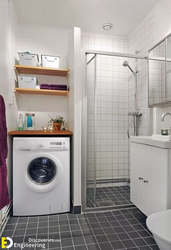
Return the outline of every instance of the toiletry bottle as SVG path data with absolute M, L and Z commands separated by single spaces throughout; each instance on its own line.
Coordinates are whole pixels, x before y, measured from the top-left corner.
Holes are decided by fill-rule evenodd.
M 24 129 L 23 115 L 21 113 L 19 116 L 18 126 L 18 130 L 20 130 L 20 131 Z
M 26 113 L 25 116 L 25 124 L 26 130 L 34 130 L 35 122 L 35 114 L 31 113 Z
M 29 128 L 33 126 L 32 120 L 32 116 L 30 115 L 28 115 L 27 118 L 27 127 Z

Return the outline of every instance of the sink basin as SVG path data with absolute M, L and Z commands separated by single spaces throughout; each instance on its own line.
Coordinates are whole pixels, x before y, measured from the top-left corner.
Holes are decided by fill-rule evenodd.
M 152 138 L 156 140 L 167 141 L 171 141 L 171 135 L 165 135 L 156 134 L 152 135 Z
M 171 135 L 166 136 L 158 135 L 155 135 L 151 136 L 132 136 L 130 137 L 130 141 L 136 143 L 148 145 L 161 148 L 170 148 L 171 150 Z

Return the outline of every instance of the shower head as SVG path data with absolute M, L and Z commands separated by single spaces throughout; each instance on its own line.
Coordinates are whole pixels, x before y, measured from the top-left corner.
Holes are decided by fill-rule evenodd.
M 134 72 L 131 67 L 130 67 L 128 62 L 126 61 L 124 61 L 123 64 L 124 67 L 128 67 L 134 75 L 137 73 L 139 72 Z
M 123 64 L 124 67 L 127 67 L 129 65 L 127 61 L 124 61 Z

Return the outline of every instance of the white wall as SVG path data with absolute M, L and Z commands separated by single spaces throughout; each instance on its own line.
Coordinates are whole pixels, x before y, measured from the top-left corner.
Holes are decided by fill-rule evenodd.
M 76 206 L 80 206 L 81 204 L 81 105 L 82 91 L 81 86 L 82 88 L 81 82 L 82 78 L 81 63 L 81 32 L 80 28 L 75 27 L 72 35 L 70 39 L 69 56 L 69 65 L 70 71 L 69 82 L 70 86 L 69 107 L 69 127 L 73 132 L 73 139 L 72 148 L 73 158 L 72 165 L 73 177 L 72 181 L 73 195 L 72 200 L 73 198 L 73 205 Z
M 82 79 L 81 56 L 81 29 L 79 28 L 74 28 L 74 89 L 75 87 L 74 96 L 74 132 L 75 130 L 74 139 L 74 205 L 81 205 L 81 114 L 82 116 L 81 111 L 82 91 L 82 87 L 81 83 Z
M 156 43 L 158 42 L 170 33 L 171 33 L 171 17 L 170 19 L 171 11 L 171 1 L 169 0 L 163 0 L 158 6 L 155 10 L 155 24 L 154 39 L 154 43 Z
M 162 114 L 164 114 L 166 112 L 171 113 L 171 107 L 169 106 L 167 107 L 153 108 L 153 113 L 151 114 L 153 119 L 153 134 L 161 134 L 161 129 L 170 129 L 171 127 L 171 116 L 169 115 L 165 116 L 164 121 L 161 121 Z M 171 134 L 171 130 L 169 133 Z
M 1 54 L 0 59 L 0 92 L 3 97 L 4 97 L 6 106 L 7 120 L 8 130 L 14 129 L 14 125 L 16 121 L 16 105 L 14 101 L 13 100 L 14 94 L 13 90 L 14 86 L 14 74 L 13 65 L 15 61 L 14 58 L 15 58 L 16 50 L 16 38 L 15 34 L 16 30 L 16 21 L 11 4 L 7 1 L 6 0 L 2 0 L 0 3 L 0 12 L 1 10 L 0 16 L 1 20 L 0 25 L 0 30 L 1 36 L 4 39 L 0 39 L 0 50 Z
M 13 91 L 14 85 L 14 72 L 13 68 L 15 55 L 16 51 L 16 21 L 11 3 L 6 0 L 0 0 L 0 35 L 1 33 L 0 45 L 0 93 L 4 98 L 6 107 L 7 129 L 11 130 L 15 129 L 15 126 L 17 118 L 17 109 Z M 8 149 L 9 149 L 7 162 L 8 172 L 8 184 L 11 197 L 11 175 L 12 171 L 11 158 L 11 146 L 8 142 Z
M 0 24 L 0 32 L 3 38 L 3 39 L 0 40 L 0 48 L 1 52 L 0 63 L 0 76 L 1 74 L 0 83 L 0 93 L 4 98 L 6 106 L 7 127 L 8 131 L 11 130 L 15 129 L 17 118 L 17 110 L 14 93 L 13 89 L 14 89 L 15 76 L 14 72 L 13 67 L 15 61 L 16 47 L 16 19 L 13 10 L 13 8 L 10 2 L 3 0 L 2 2 L 1 0 L 0 17 L 2 18 Z M 11 148 L 9 144 L 8 162 L 8 166 L 9 178 L 11 174 Z M 11 186 L 11 181 L 9 181 L 9 186 Z
M 38 54 L 40 59 L 42 54 L 51 55 L 60 55 L 60 68 L 68 68 L 68 63 L 67 58 L 69 42 L 69 32 L 66 30 L 60 30 L 52 28 L 35 26 L 23 25 L 19 25 L 17 29 L 17 51 L 22 52 L 29 51 L 29 52 Z M 49 96 L 27 95 L 23 95 L 17 94 L 17 101 L 19 113 L 26 113 L 28 110 L 35 113 L 35 129 L 41 129 L 44 124 L 45 126 L 50 119 L 49 116 L 54 117 L 59 115 L 64 117 L 68 123 L 68 102 L 67 97 Z M 43 76 L 38 76 L 38 83 L 49 83 L 68 84 L 68 78 L 63 77 Z
M 74 175 L 73 177 L 74 169 L 74 156 L 73 158 L 74 150 L 74 143 L 73 138 L 75 134 L 74 127 L 74 32 L 72 32 L 70 36 L 69 44 L 68 59 L 68 66 L 70 70 L 69 77 L 69 83 L 70 93 L 68 99 L 68 114 L 69 130 L 73 131 L 73 134 L 71 144 L 71 199 L 73 202 L 74 204 Z

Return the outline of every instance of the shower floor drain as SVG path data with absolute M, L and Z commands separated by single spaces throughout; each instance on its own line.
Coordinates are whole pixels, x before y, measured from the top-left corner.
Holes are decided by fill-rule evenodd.
M 96 190 L 96 201 L 94 201 L 94 189 L 92 188 L 88 188 L 87 191 L 87 207 L 92 207 L 90 208 L 96 207 L 100 207 L 119 206 L 132 205 L 131 201 L 130 200 L 130 187 L 127 185 L 123 185 L 125 186 L 106 187 L 98 188 Z
M 103 206 L 112 206 L 115 204 L 111 201 L 96 201 L 98 207 Z

